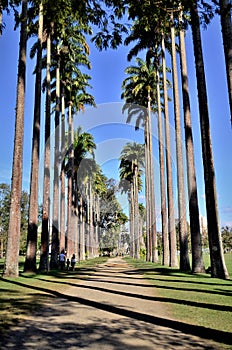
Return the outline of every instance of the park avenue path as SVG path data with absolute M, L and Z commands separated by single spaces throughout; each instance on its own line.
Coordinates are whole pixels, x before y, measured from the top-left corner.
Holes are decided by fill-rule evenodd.
M 61 282 L 62 288 L 57 288 L 57 293 L 51 295 L 43 301 L 43 306 L 37 311 L 12 327 L 0 341 L 0 348 L 20 350 L 29 349 L 37 349 L 44 350 L 57 349 L 112 350 L 154 350 L 164 349 L 168 350 L 223 349 L 220 344 L 207 339 L 208 331 L 200 327 L 190 326 L 174 320 L 167 305 L 159 300 L 156 289 L 136 270 L 119 257 L 109 259 L 106 263 L 99 265 L 93 269 L 84 269 L 81 273 Z M 55 280 L 54 283 L 60 283 Z

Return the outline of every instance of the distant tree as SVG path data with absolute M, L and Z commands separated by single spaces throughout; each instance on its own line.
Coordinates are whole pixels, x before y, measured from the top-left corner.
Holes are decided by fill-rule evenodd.
M 6 249 L 7 235 L 8 228 L 9 224 L 10 208 L 10 198 L 11 194 L 10 185 L 1 182 L 0 187 L 0 256 L 4 256 L 3 255 Z M 20 254 L 25 254 L 26 250 L 27 234 L 28 210 L 29 202 L 29 196 L 26 191 L 22 191 L 21 206 L 21 215 L 20 238 Z
M 222 227 L 221 233 L 222 239 L 222 241 L 224 252 L 231 252 L 232 250 L 232 227 L 224 226 L 226 227 Z
M 21 207 L 21 219 L 20 246 L 20 254 L 24 254 L 26 253 L 27 243 L 28 223 L 28 219 L 29 205 L 29 195 L 27 192 L 23 191 L 22 190 Z
M 9 223 L 10 195 L 10 186 L 7 184 L 4 183 L 0 184 L 0 254 L 2 257 L 4 253 L 6 248 L 7 234 L 8 227 Z
M 124 191 L 129 194 L 128 198 L 130 203 L 130 222 L 131 244 L 131 255 L 135 258 L 139 258 L 139 251 L 140 247 L 139 240 L 140 235 L 139 228 L 140 224 L 139 219 L 139 211 L 138 194 L 141 189 L 141 172 L 145 165 L 145 149 L 144 145 L 133 142 L 134 143 L 127 143 L 123 148 L 121 152 L 120 161 L 120 184 Z M 128 190 L 126 192 L 125 186 L 125 181 L 129 182 L 127 184 Z

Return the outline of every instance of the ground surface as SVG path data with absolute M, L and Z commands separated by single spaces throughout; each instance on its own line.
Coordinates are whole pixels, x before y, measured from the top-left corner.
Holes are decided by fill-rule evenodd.
M 222 349 L 221 345 L 208 339 L 208 331 L 198 327 L 190 326 L 172 319 L 171 312 L 165 304 L 156 301 L 157 294 L 146 279 L 119 257 L 109 260 L 105 263 L 75 279 L 67 279 L 67 282 L 63 282 L 62 291 L 52 295 L 48 295 L 41 301 L 43 306 L 31 315 L 26 315 L 16 324 L 10 327 L 0 339 L 0 349 L 37 349 L 44 350 L 54 349 L 117 350 L 147 350 L 164 349 L 168 350 L 209 349 Z

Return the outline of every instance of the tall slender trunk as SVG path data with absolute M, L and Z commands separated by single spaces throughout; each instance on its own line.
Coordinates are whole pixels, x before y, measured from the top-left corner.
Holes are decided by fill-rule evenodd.
M 69 134 L 68 145 L 69 150 L 68 157 L 68 190 L 67 211 L 67 256 L 71 257 L 71 256 L 74 252 L 74 244 L 73 246 L 74 241 L 73 234 L 74 234 L 73 227 L 73 214 L 74 216 L 73 209 L 73 188 L 74 166 L 74 140 L 73 121 L 72 108 L 72 104 L 70 101 L 69 105 L 68 120 L 68 136 Z
M 185 193 L 184 170 L 183 158 L 182 141 L 181 125 L 180 114 L 180 106 L 179 95 L 178 78 L 177 65 L 176 54 L 175 29 L 173 23 L 173 11 L 171 14 L 171 35 L 172 57 L 172 71 L 173 87 L 174 105 L 175 127 L 176 147 L 177 169 L 177 178 L 178 200 L 179 223 L 178 221 L 179 230 L 180 258 L 180 270 L 185 271 L 190 270 L 190 267 L 188 251 L 188 238 L 186 218 L 186 204 Z
M 220 8 L 220 13 L 221 25 L 223 42 L 225 59 L 226 67 L 227 80 L 228 90 L 229 101 L 231 117 L 231 125 L 232 123 L 232 31 L 231 10 L 231 1 L 225 0 L 219 0 Z
M 17 277 L 19 273 L 18 264 L 20 238 L 21 216 L 21 205 L 22 183 L 23 150 L 24 122 L 24 108 L 25 94 L 26 72 L 26 60 L 27 38 L 27 7 L 28 3 L 27 0 L 22 0 L 22 14 L 20 34 L 19 54 L 18 65 L 17 93 L 15 125 L 14 147 L 12 171 L 11 194 L 10 214 L 7 241 L 6 257 L 4 269 L 4 277 Z
M 204 172 L 205 187 L 206 205 L 208 228 L 208 233 L 210 253 L 211 263 L 211 276 L 217 278 L 228 279 L 229 275 L 225 264 L 222 245 L 219 223 L 217 197 L 213 155 L 210 128 L 208 106 L 208 102 L 203 59 L 200 26 L 197 7 L 197 3 L 194 3 L 191 7 L 191 19 L 193 43 L 195 60 L 198 96 L 201 132 L 202 152 Z
M 134 258 L 135 256 L 135 243 L 134 226 L 134 195 L 133 182 L 131 182 L 130 185 L 130 256 Z
M 136 259 L 139 259 L 140 254 L 139 249 L 140 251 L 139 238 L 139 214 L 138 195 L 138 166 L 135 162 L 134 167 L 133 185 L 134 193 L 134 242 L 135 240 L 134 247 L 134 251 L 135 249 L 134 255 Z
M 151 240 L 151 261 L 156 262 L 158 262 L 157 238 L 156 225 L 156 214 L 155 199 L 154 178 L 154 173 L 153 152 L 152 132 L 151 111 L 151 103 L 150 90 L 148 87 L 148 140 L 149 138 L 148 145 L 149 169 L 149 174 L 150 190 L 149 194 L 150 200 L 150 218 Z
M 53 177 L 54 175 L 53 184 L 53 201 L 52 205 L 53 209 L 52 222 L 52 234 L 51 255 L 51 259 L 50 264 L 51 268 L 57 268 L 59 264 L 59 172 L 60 142 L 59 144 L 60 136 L 60 55 L 59 48 L 57 48 L 57 56 L 58 56 L 56 72 L 56 105 L 55 116 L 54 147 L 54 172 Z
M 96 212 L 95 217 L 95 231 L 96 247 L 96 256 L 98 255 L 99 249 L 99 234 L 100 226 L 99 228 L 100 222 L 100 209 L 99 196 L 100 195 L 96 194 L 95 201 L 95 208 Z
M 182 28 L 179 33 L 180 55 L 182 86 L 183 103 L 184 115 L 185 139 L 187 166 L 188 193 L 189 203 L 190 228 L 191 234 L 192 262 L 192 273 L 204 273 L 205 271 L 202 252 L 202 244 L 200 226 L 197 186 L 195 168 L 194 153 L 194 149 L 191 118 L 188 79 L 187 65 L 185 43 L 185 36 L 184 31 Z M 180 16 L 180 25 L 182 22 L 182 13 Z
M 90 211 L 89 194 L 89 184 L 87 179 L 85 191 L 86 205 L 86 215 L 85 232 L 86 232 L 85 237 L 86 237 L 85 242 L 85 248 L 86 258 L 88 259 L 90 256 L 90 232 L 89 217 Z
M 80 207 L 79 211 L 80 219 L 80 261 L 86 260 L 85 259 L 85 241 L 84 224 L 84 213 L 83 198 L 81 194 L 80 195 Z
M 66 247 L 65 242 L 65 102 L 64 93 L 62 93 L 61 102 L 61 164 L 60 185 L 60 216 L 59 214 L 60 222 L 59 226 L 60 228 L 60 252 L 65 251 Z
M 168 210 L 168 228 L 169 236 L 170 254 L 170 258 L 169 265 L 172 267 L 177 267 L 178 265 L 177 255 L 176 238 L 175 222 L 174 211 L 173 186 L 172 165 L 170 141 L 170 130 L 169 117 L 168 100 L 166 70 L 166 65 L 165 48 L 164 37 L 162 40 L 162 59 L 163 75 L 164 97 L 164 106 L 165 128 L 165 132 L 166 154 L 166 162 L 167 184 Z
M 168 266 L 169 264 L 169 246 L 167 218 L 167 205 L 166 200 L 165 177 L 165 163 L 164 154 L 163 133 L 162 116 L 160 96 L 160 78 L 158 68 L 157 71 L 157 82 L 156 86 L 157 94 L 158 116 L 158 125 L 159 147 L 159 152 L 160 174 L 160 180 L 161 202 L 161 209 L 162 231 L 163 254 L 163 265 Z
M 39 269 L 43 271 L 48 271 L 49 267 L 49 225 L 50 203 L 50 134 L 51 100 L 51 75 L 50 71 L 51 63 L 51 38 L 50 27 L 47 32 L 47 56 L 46 79 L 46 102 L 45 125 L 45 131 L 44 162 L 44 168 L 43 191 L 43 205 L 42 222 L 41 243 L 41 247 L 40 264 Z
M 150 210 L 151 206 L 150 189 L 150 182 L 149 178 L 150 174 L 150 165 L 149 148 L 149 144 L 148 129 L 149 131 L 148 124 L 148 116 L 146 116 L 145 121 L 144 131 L 145 149 L 145 179 L 146 207 L 146 260 L 148 261 L 152 261 L 152 251 L 151 230 L 151 223 Z
M 38 199 L 39 183 L 38 179 L 39 173 L 39 166 L 40 144 L 40 128 L 41 106 L 41 80 L 42 58 L 42 51 L 43 29 L 43 5 L 44 4 L 40 3 L 39 8 L 39 17 L 38 40 L 36 72 L 35 88 L 34 115 L 33 128 L 32 151 L 31 169 L 30 190 L 29 209 L 28 226 L 27 243 L 27 247 L 26 258 L 24 268 L 24 272 L 36 272 L 36 263 L 37 241 L 38 217 Z
M 93 220 L 93 198 L 92 187 L 91 178 L 87 181 L 89 181 L 89 231 L 90 243 L 89 252 L 90 258 L 93 258 L 94 256 L 94 237 Z

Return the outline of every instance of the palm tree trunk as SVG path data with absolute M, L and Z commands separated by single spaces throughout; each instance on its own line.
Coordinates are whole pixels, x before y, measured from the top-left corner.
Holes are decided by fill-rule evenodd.
M 51 260 L 50 262 L 51 268 L 57 268 L 59 265 L 59 160 L 60 154 L 59 150 L 60 128 L 59 129 L 60 121 L 60 53 L 58 47 L 57 52 L 58 58 L 56 72 L 56 99 L 55 122 L 55 128 L 54 135 L 55 139 L 54 160 L 54 169 L 53 192 L 53 203 L 52 208 L 53 206 L 52 227 L 52 235 L 51 256 Z
M 26 60 L 27 38 L 27 7 L 28 3 L 27 0 L 22 0 L 22 15 L 20 37 L 18 67 L 17 92 L 16 110 L 15 127 L 14 146 L 11 189 L 11 199 L 9 223 L 7 241 L 6 259 L 4 269 L 4 277 L 17 277 L 19 273 L 18 267 L 18 263 L 20 239 L 21 215 L 21 204 L 22 182 L 23 148 L 24 122 L 24 108 L 25 94 L 26 72 Z
M 49 267 L 49 224 L 50 202 L 50 124 L 51 102 L 51 76 L 50 72 L 51 62 L 51 35 L 50 30 L 47 33 L 47 54 L 46 91 L 46 105 L 45 128 L 45 135 L 44 158 L 44 170 L 43 193 L 43 205 L 42 222 L 41 243 L 41 247 L 40 264 L 39 269 L 42 271 L 48 271 Z
M 208 233 L 210 253 L 211 263 L 211 276 L 217 278 L 228 279 L 229 275 L 225 264 L 220 233 L 218 211 L 215 174 L 210 129 L 208 106 L 208 102 L 206 85 L 202 49 L 200 27 L 197 6 L 197 2 L 191 6 L 191 21 L 195 61 L 198 95 L 201 132 L 202 150 L 205 186 L 206 206 L 208 226 Z
M 79 209 L 80 215 L 80 261 L 86 260 L 85 259 L 85 240 L 84 223 L 84 213 L 83 198 L 81 194 L 80 195 L 80 211 Z
M 65 102 L 64 93 L 62 93 L 61 106 L 61 115 L 62 113 L 61 120 L 61 166 L 60 183 L 61 181 L 60 188 L 60 252 L 65 250 L 65 198 L 65 148 Z
M 178 199 L 179 221 L 178 225 L 179 227 L 180 258 L 180 270 L 185 271 L 191 270 L 190 269 L 188 250 L 188 238 L 186 218 L 186 211 L 185 188 L 184 177 L 183 160 L 182 139 L 181 126 L 180 113 L 179 90 L 178 84 L 177 63 L 176 58 L 175 35 L 175 29 L 173 25 L 173 11 L 171 14 L 171 23 L 172 21 L 171 30 L 172 59 L 172 71 L 173 85 L 174 107 L 175 123 L 176 145 L 177 171 L 177 177 Z
M 134 243 L 134 248 L 135 252 L 134 253 L 134 257 L 137 259 L 139 259 L 139 247 L 140 249 L 139 242 L 139 216 L 138 197 L 138 167 L 136 163 L 134 166 L 134 169 L 133 184 L 134 192 Z
M 91 179 L 92 178 L 88 179 L 89 187 L 88 185 L 89 191 L 88 195 L 89 199 L 89 217 L 88 221 L 89 227 L 89 257 L 92 258 L 93 258 L 94 253 L 93 252 L 94 241 L 93 236 L 93 219 L 92 221 L 93 215 L 92 209 L 93 211 L 93 199 L 92 186 Z
M 169 265 L 172 267 L 177 267 L 178 265 L 177 255 L 176 238 L 175 222 L 174 211 L 173 186 L 172 165 L 171 157 L 170 134 L 169 113 L 168 106 L 168 102 L 166 70 L 166 65 L 165 48 L 164 37 L 162 40 L 162 59 L 163 75 L 164 97 L 164 105 L 165 127 L 165 132 L 166 154 L 166 162 L 167 182 L 167 186 L 168 208 L 168 228 L 169 236 L 170 254 L 170 258 Z
M 223 41 L 224 51 L 226 66 L 227 81 L 228 87 L 229 103 L 230 107 L 231 119 L 231 125 L 232 123 L 232 32 L 231 11 L 231 1 L 225 0 L 219 0 L 220 7 L 220 11 L 221 25 Z
M 131 185 L 130 196 L 130 253 L 131 257 L 135 258 L 135 247 L 134 230 L 134 195 L 133 182 L 131 182 L 130 187 Z
M 144 130 L 145 150 L 145 183 L 146 191 L 145 189 L 146 195 L 146 260 L 148 261 L 152 261 L 152 250 L 151 231 L 151 221 L 150 212 L 151 208 L 150 187 L 150 167 L 149 146 L 149 140 L 148 129 L 149 131 L 148 124 L 148 119 L 146 116 Z
M 73 188 L 74 166 L 74 144 L 73 146 L 74 140 L 73 121 L 72 108 L 72 104 L 73 103 L 69 102 L 68 124 L 69 132 L 68 130 L 69 137 L 68 144 L 69 148 L 68 163 L 69 161 L 68 176 L 68 187 L 67 220 L 67 256 L 71 256 L 74 252 L 74 247 L 73 242 L 74 244 L 73 235 L 74 234 L 73 227 L 73 214 L 74 216 L 73 209 Z
M 30 189 L 29 212 L 28 225 L 27 246 L 27 250 L 25 263 L 24 268 L 24 272 L 36 272 L 36 263 L 37 241 L 38 217 L 38 199 L 39 183 L 38 179 L 39 173 L 39 165 L 40 143 L 40 126 L 41 104 L 41 80 L 42 58 L 42 51 L 43 29 L 43 5 L 44 4 L 40 3 L 39 8 L 39 17 L 38 40 L 37 58 L 36 71 L 35 92 L 34 113 L 33 129 L 32 150 L 31 172 Z
M 162 114 L 161 110 L 160 91 L 160 78 L 158 68 L 157 71 L 157 82 L 156 86 L 157 94 L 158 116 L 158 125 L 159 147 L 159 151 L 160 173 L 160 180 L 161 202 L 161 210 L 162 228 L 162 232 L 163 254 L 163 265 L 168 266 L 169 264 L 169 241 L 168 237 L 167 214 L 166 194 L 165 183 L 165 165 L 164 152 L 163 135 Z
M 89 191 L 89 184 L 87 180 L 86 187 L 86 248 L 85 248 L 87 260 L 90 256 L 90 208 Z
M 158 262 L 157 238 L 156 225 L 156 216 L 155 199 L 154 178 L 154 174 L 153 153 L 152 132 L 151 113 L 151 105 L 150 88 L 148 88 L 148 141 L 148 146 L 149 168 L 149 176 L 150 186 L 149 184 L 150 190 L 149 194 L 150 200 L 150 218 L 151 240 L 151 261 L 156 262 Z
M 187 65 L 185 43 L 184 30 L 181 29 L 179 34 L 180 54 L 182 85 L 183 104 L 184 112 L 185 138 L 187 165 L 188 194 L 189 202 L 190 229 L 191 233 L 192 261 L 192 273 L 204 273 L 205 271 L 202 252 L 202 245 L 199 214 L 198 199 L 196 176 L 195 170 L 194 151 L 190 106 L 189 90 L 188 85 L 188 78 Z M 180 16 L 180 23 L 182 23 L 182 13 Z
M 99 249 L 99 235 L 100 231 L 99 233 L 100 227 L 99 228 L 100 220 L 100 210 L 99 195 L 96 195 L 95 202 L 96 217 L 95 228 L 96 236 L 95 234 L 96 240 L 96 256 L 98 255 Z

